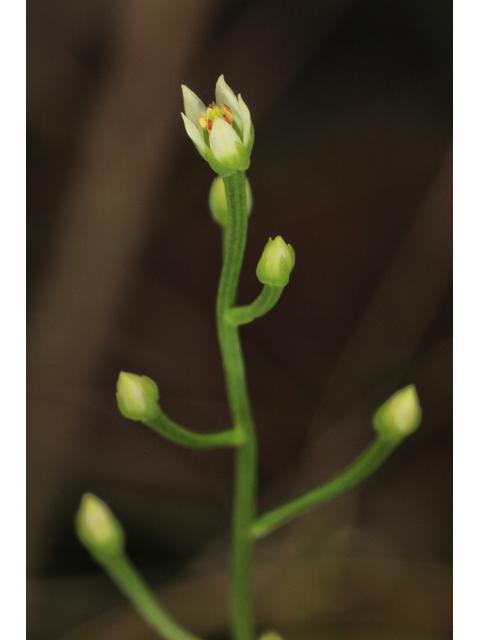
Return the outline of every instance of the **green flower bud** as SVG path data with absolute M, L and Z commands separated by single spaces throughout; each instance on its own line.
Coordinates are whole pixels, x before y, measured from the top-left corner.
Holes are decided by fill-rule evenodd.
M 219 176 L 214 179 L 209 194 L 209 207 L 214 221 L 222 226 L 226 226 L 228 211 L 224 184 L 223 179 Z M 246 189 L 247 211 L 248 215 L 250 215 L 252 208 L 252 194 L 249 181 L 246 178 Z
M 146 421 L 153 418 L 159 411 L 158 403 L 159 395 L 158 387 L 154 381 L 146 376 L 140 376 L 131 373 L 121 372 L 118 379 L 116 396 L 119 409 L 123 416 L 132 420 L 137 420 Z
M 87 493 L 83 495 L 79 509 L 76 516 L 76 530 L 79 538 L 83 545 L 89 549 L 92 553 L 104 556 L 117 556 L 123 553 L 124 545 L 124 534 L 123 529 L 106 504 L 93 494 Z
M 284 287 L 289 281 L 289 276 L 295 264 L 295 254 L 292 246 L 285 243 L 281 236 L 277 236 L 274 241 L 270 238 L 265 248 L 257 267 L 256 273 L 259 280 L 262 284 Z
M 277 632 L 273 631 L 267 631 L 262 634 L 259 638 L 259 640 L 283 640 L 282 638 Z
M 375 429 L 380 435 L 390 439 L 404 438 L 414 432 L 418 427 L 421 421 L 422 414 L 417 393 L 414 385 L 410 385 L 405 388 L 398 391 L 383 404 L 375 413 L 373 419 L 373 425 Z

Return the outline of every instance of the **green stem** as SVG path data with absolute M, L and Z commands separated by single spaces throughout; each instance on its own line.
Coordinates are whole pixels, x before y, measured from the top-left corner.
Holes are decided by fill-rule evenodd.
M 95 557 L 114 582 L 141 615 L 161 637 L 167 640 L 199 640 L 199 638 L 183 629 L 161 606 L 156 597 L 127 557 L 123 555 L 112 558 L 106 558 L 95 554 Z
M 235 463 L 233 525 L 232 570 L 232 590 L 231 595 L 232 617 L 232 629 L 234 640 L 254 640 L 254 627 L 251 585 L 251 567 L 253 547 L 253 540 L 250 531 L 255 515 L 256 472 L 257 456 L 256 435 L 246 387 L 245 372 L 239 336 L 237 327 L 227 322 L 227 313 L 234 305 L 246 240 L 247 226 L 247 209 L 245 179 L 245 172 L 237 172 L 224 180 L 228 211 L 228 222 L 224 230 L 224 259 L 217 299 L 217 329 L 226 381 L 227 395 L 235 429 L 239 429 L 245 434 L 245 442 L 237 447 Z
M 272 531 L 298 516 L 321 504 L 332 500 L 352 489 L 372 474 L 377 468 L 381 466 L 396 448 L 402 440 L 383 439 L 380 435 L 373 442 L 356 461 L 329 481 L 324 484 L 309 491 L 286 503 L 259 516 L 255 521 L 251 530 L 252 535 L 256 538 L 264 537 Z
M 204 434 L 191 431 L 182 427 L 167 417 L 159 407 L 159 413 L 153 419 L 143 422 L 148 426 L 164 437 L 164 438 L 182 446 L 201 449 L 212 448 L 232 447 L 236 446 L 245 440 L 242 430 L 236 428 L 224 431 Z
M 269 285 L 264 285 L 263 289 L 255 301 L 251 304 L 247 306 L 235 307 L 226 311 L 226 319 L 232 324 L 237 325 L 246 324 L 264 315 L 274 307 L 281 295 L 284 287 L 280 287 Z

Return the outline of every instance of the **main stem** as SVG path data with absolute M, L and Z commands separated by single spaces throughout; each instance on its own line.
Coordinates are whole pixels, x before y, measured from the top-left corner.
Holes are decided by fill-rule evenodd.
M 223 180 L 227 199 L 228 219 L 224 234 L 224 258 L 217 299 L 217 329 L 226 381 L 228 400 L 235 428 L 240 428 L 245 433 L 245 442 L 236 447 L 234 491 L 231 604 L 232 610 L 232 632 L 235 640 L 254 640 L 254 625 L 251 584 L 251 570 L 253 546 L 253 538 L 251 528 L 255 515 L 257 450 L 255 429 L 249 402 L 245 376 L 245 370 L 237 327 L 226 322 L 226 311 L 234 306 L 246 240 L 247 228 L 247 211 L 245 177 L 245 172 L 238 172 Z

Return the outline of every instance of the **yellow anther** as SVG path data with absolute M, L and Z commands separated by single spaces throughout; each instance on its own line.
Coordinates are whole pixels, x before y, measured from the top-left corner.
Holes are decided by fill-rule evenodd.
M 215 118 L 220 118 L 227 122 L 230 126 L 234 117 L 232 112 L 230 108 L 226 105 L 222 103 L 221 109 L 217 107 L 215 103 L 211 103 L 207 108 L 205 114 L 199 113 L 199 122 L 202 128 L 206 128 L 209 133 L 213 130 L 213 123 Z

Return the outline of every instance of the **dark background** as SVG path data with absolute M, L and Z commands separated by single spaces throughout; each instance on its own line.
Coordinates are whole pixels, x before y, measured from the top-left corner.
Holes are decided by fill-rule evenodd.
M 145 640 L 155 637 L 77 543 L 72 519 L 84 490 L 104 498 L 127 529 L 128 551 L 172 611 L 191 631 L 211 640 L 226 639 L 228 540 L 232 471 L 231 452 L 188 451 L 161 440 L 144 426 L 121 418 L 115 403 L 115 384 L 120 369 L 147 375 L 158 381 L 163 408 L 175 419 L 196 430 L 218 430 L 230 424 L 214 324 L 214 306 L 221 261 L 220 231 L 210 219 L 206 201 L 213 174 L 186 136 L 180 116 L 182 82 L 209 103 L 220 73 L 250 107 L 256 135 L 249 175 L 255 199 L 238 301 L 248 304 L 261 290 L 254 271 L 268 237 L 280 235 L 295 248 L 297 263 L 279 304 L 269 315 L 242 329 L 248 379 L 260 440 L 260 510 L 272 506 L 324 480 L 350 462 L 372 438 L 371 414 L 395 389 L 415 382 L 425 415 L 421 427 L 373 478 L 349 495 L 290 524 L 256 545 L 255 594 L 259 631 L 275 626 L 287 640 L 438 640 L 451 638 L 451 2 L 429 0 L 295 1 L 38 0 L 28 4 L 27 57 L 28 96 L 27 109 L 29 353 L 28 512 L 28 636 L 30 640 Z

